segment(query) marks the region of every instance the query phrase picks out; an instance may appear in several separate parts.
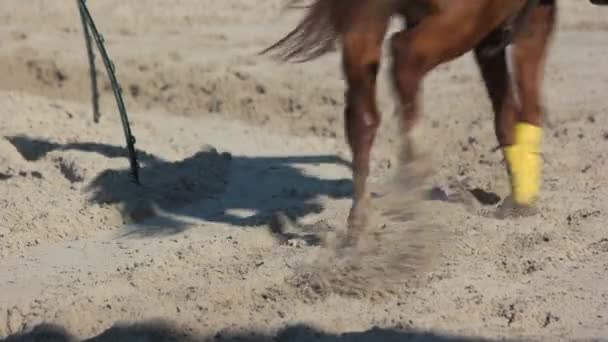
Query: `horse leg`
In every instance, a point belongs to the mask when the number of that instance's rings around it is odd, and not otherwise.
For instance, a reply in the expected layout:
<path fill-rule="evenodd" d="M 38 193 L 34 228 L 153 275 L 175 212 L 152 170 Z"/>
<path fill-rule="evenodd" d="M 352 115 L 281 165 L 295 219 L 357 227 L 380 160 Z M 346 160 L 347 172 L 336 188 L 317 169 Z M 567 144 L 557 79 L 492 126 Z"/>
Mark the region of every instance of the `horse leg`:
<path fill-rule="evenodd" d="M 474 50 L 475 59 L 478 65 L 491 102 L 494 115 L 495 132 L 500 148 L 505 152 L 508 147 L 514 145 L 514 132 L 516 123 L 519 117 L 520 107 L 516 101 L 512 83 L 507 64 L 505 48 L 491 55 L 486 53 L 488 46 L 492 47 L 496 45 L 495 39 L 502 39 L 500 32 L 495 32 L 482 41 Z M 511 205 L 511 201 L 505 201 L 499 208 L 496 217 L 503 218 L 510 214 L 512 209 Z M 507 173 L 511 173 L 507 165 Z M 506 152 L 504 156 L 506 160 Z"/>
<path fill-rule="evenodd" d="M 352 244 L 357 242 L 359 237 L 368 224 L 371 207 L 370 191 L 367 187 L 367 180 L 370 170 L 370 153 L 380 121 L 380 115 L 376 103 L 376 79 L 379 67 L 381 55 L 381 46 L 386 27 L 386 22 L 370 22 L 357 30 L 343 35 L 343 67 L 346 78 L 347 86 L 344 116 L 345 116 L 345 129 L 348 143 L 351 149 L 353 161 L 352 165 L 354 188 L 353 202 L 348 219 L 348 235 L 347 242 Z"/>
<path fill-rule="evenodd" d="M 511 129 L 513 135 L 509 145 L 503 148 L 511 176 L 512 200 L 516 206 L 529 207 L 536 201 L 540 188 L 540 168 L 541 164 L 539 149 L 542 131 L 542 109 L 540 93 L 546 55 L 550 39 L 555 28 L 555 21 L 557 8 L 555 0 L 545 0 L 530 13 L 525 31 L 515 38 L 513 46 L 513 58 L 516 83 L 521 107 L 514 129 L 504 127 L 505 131 Z"/>
<path fill-rule="evenodd" d="M 428 60 L 433 56 L 428 56 L 426 52 L 416 47 L 411 37 L 414 31 L 418 29 L 420 24 L 396 33 L 391 37 L 391 44 L 393 56 L 393 82 L 398 98 L 395 114 L 398 118 L 399 125 L 398 132 L 399 149 L 397 153 L 396 184 L 390 184 L 387 190 L 392 192 L 400 198 L 401 194 L 397 187 L 409 190 L 413 187 L 421 184 L 423 179 L 430 174 L 430 166 L 416 147 L 416 140 L 413 136 L 413 131 L 419 118 L 419 90 L 421 81 L 428 70 L 436 65 Z M 397 207 L 387 210 L 391 213 L 398 209 L 400 199 L 392 198 L 397 201 Z"/>
<path fill-rule="evenodd" d="M 475 48 L 474 53 L 475 59 L 479 67 L 488 94 L 490 99 L 495 117 L 495 132 L 500 148 L 505 148 L 513 144 L 513 131 L 518 117 L 519 107 L 515 100 L 512 86 L 506 59 L 506 53 L 504 49 L 493 55 L 485 54 L 486 46 L 493 46 L 497 43 L 492 42 L 493 38 L 501 39 L 496 33 L 491 35 L 483 41 Z"/>
<path fill-rule="evenodd" d="M 418 102 L 420 84 L 427 73 L 440 64 L 454 59 L 473 49 L 487 34 L 498 26 L 498 21 L 492 16 L 484 16 L 482 7 L 473 4 L 469 6 L 462 6 L 457 10 L 445 9 L 440 13 L 424 19 L 412 29 L 408 29 L 395 33 L 392 38 L 393 68 L 393 80 L 400 102 L 400 117 L 402 128 L 402 147 L 400 155 L 399 166 L 406 168 L 399 171 L 405 176 L 411 178 L 407 181 L 413 185 L 420 184 L 421 178 L 429 174 L 430 169 L 428 165 L 411 162 L 419 158 L 412 132 L 419 118 Z M 471 18 L 485 18 L 479 20 Z M 456 7 L 460 4 L 455 2 Z"/>

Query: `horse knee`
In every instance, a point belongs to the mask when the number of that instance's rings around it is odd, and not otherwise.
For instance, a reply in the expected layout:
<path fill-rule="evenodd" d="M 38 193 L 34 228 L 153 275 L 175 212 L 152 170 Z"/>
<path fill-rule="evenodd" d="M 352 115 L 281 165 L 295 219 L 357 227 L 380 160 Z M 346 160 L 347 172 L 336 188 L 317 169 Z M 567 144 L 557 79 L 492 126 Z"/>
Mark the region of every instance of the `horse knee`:
<path fill-rule="evenodd" d="M 375 131 L 380 126 L 381 120 L 380 115 L 373 104 L 367 103 L 369 99 L 366 92 L 361 89 L 356 88 L 348 90 L 347 94 L 347 102 L 345 108 L 345 116 L 347 128 L 350 126 L 354 126 L 367 131 Z"/>
<path fill-rule="evenodd" d="M 344 120 L 346 137 L 350 147 L 355 151 L 360 151 L 370 145 L 373 141 L 377 130 L 380 125 L 381 118 L 374 101 L 373 95 L 368 87 L 363 83 L 356 83 L 349 86 L 347 91 L 344 112 Z"/>

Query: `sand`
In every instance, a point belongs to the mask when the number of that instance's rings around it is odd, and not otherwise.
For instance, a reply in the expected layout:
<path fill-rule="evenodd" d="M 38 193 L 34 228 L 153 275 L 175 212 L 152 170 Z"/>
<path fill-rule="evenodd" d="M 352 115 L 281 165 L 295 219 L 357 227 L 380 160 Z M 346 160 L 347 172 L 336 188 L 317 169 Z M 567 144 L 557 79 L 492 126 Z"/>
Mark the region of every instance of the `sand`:
<path fill-rule="evenodd" d="M 0 337 L 10 341 L 402 341 L 507 340 L 578 341 L 608 338 L 608 253 L 607 210 L 608 105 L 605 98 L 608 10 L 580 1 L 563 1 L 559 27 L 548 63 L 544 94 L 549 118 L 543 141 L 543 187 L 538 216 L 500 220 L 492 216 L 497 204 L 493 197 L 504 199 L 508 192 L 507 178 L 494 135 L 491 109 L 470 53 L 435 70 L 425 82 L 422 136 L 431 149 L 436 173 L 424 186 L 435 195 L 421 203 L 415 222 L 393 220 L 381 215 L 374 231 L 382 233 L 369 251 L 352 258 L 330 253 L 331 239 L 343 233 L 350 202 L 349 154 L 342 130 L 343 86 L 337 53 L 306 64 L 279 64 L 256 53 L 290 30 L 301 13 L 281 13 L 281 0 L 195 0 L 129 2 L 113 0 L 90 1 L 90 9 L 105 39 L 122 85 L 142 166 L 142 188 L 130 183 L 122 129 L 104 68 L 100 68 L 102 117 L 100 123 L 93 123 L 86 53 L 75 1 L 3 0 L 0 6 L 0 230 Z M 379 93 L 384 119 L 373 155 L 372 182 L 383 182 L 391 170 L 393 107 L 384 64 Z M 354 277 L 356 270 L 324 278 L 325 272 L 348 269 L 352 260 L 369 278 Z M 415 257 L 432 255 L 431 263 L 410 272 Z M 290 217 L 280 235 L 275 228 L 278 211 Z M 484 203 L 473 199 L 470 191 L 491 193 Z M 380 201 L 375 204 L 379 213 L 387 210 Z M 420 254 L 410 252 L 417 245 L 424 247 Z M 414 209 L 404 205 L 402 214 Z"/>

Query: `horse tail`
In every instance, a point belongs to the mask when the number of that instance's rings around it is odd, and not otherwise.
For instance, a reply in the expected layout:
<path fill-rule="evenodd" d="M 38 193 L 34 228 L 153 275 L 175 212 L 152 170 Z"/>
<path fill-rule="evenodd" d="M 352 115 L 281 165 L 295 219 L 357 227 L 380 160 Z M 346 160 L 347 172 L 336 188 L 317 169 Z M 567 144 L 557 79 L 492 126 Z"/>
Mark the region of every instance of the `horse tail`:
<path fill-rule="evenodd" d="M 335 50 L 337 41 L 351 24 L 354 17 L 352 14 L 357 2 L 366 1 L 377 1 L 381 8 L 387 6 L 381 4 L 393 4 L 392 0 L 316 0 L 311 4 L 303 6 L 303 0 L 288 0 L 287 8 L 307 8 L 307 14 L 292 31 L 283 38 L 260 53 L 265 54 L 274 50 L 274 56 L 284 61 L 306 62 L 319 57 L 327 53 Z"/>

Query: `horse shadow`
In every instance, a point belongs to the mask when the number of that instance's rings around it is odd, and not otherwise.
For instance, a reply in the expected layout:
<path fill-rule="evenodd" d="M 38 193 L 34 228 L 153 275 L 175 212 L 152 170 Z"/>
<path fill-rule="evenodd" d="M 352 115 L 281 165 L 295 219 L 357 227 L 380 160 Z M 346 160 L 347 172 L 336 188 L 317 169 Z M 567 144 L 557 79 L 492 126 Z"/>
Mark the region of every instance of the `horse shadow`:
<path fill-rule="evenodd" d="M 352 196 L 352 183 L 350 178 L 325 179 L 309 173 L 311 168 L 327 166 L 349 168 L 348 162 L 334 155 L 278 156 L 237 156 L 219 152 L 211 147 L 207 147 L 182 160 L 172 161 L 141 150 L 136 151 L 141 165 L 140 174 L 142 185 L 133 184 L 129 168 L 107 169 L 92 177 L 82 177 L 69 168 L 59 167 L 62 175 L 72 183 L 81 183 L 88 196 L 88 201 L 97 205 L 116 205 L 124 216 L 126 234 L 147 235 L 169 235 L 183 232 L 194 222 L 224 223 L 240 227 L 260 226 L 270 223 L 275 213 L 280 211 L 295 221 L 309 214 L 320 213 L 323 209 L 322 199 L 327 197 L 337 199 Z M 91 142 L 59 143 L 23 136 L 5 137 L 27 161 L 37 161 L 54 151 L 78 151 L 98 154 L 106 158 L 127 158 L 126 151 L 123 147 Z"/>
<path fill-rule="evenodd" d="M 28 331 L 8 337 L 5 342 L 104 342 L 136 341 L 157 342 L 179 341 L 188 342 L 218 341 L 223 342 L 267 342 L 271 341 L 280 342 L 398 342 L 490 342 L 499 341 L 474 337 L 453 336 L 409 329 L 389 329 L 373 328 L 367 331 L 338 334 L 329 334 L 305 325 L 295 325 L 289 326 L 272 335 L 251 331 L 236 333 L 218 333 L 208 336 L 192 334 L 183 329 L 178 329 L 171 323 L 161 320 L 152 320 L 128 325 L 116 325 L 109 328 L 98 335 L 87 339 L 79 340 L 70 335 L 66 329 L 58 325 L 41 324 Z M 500 341 L 509 341 L 504 338 Z"/>

